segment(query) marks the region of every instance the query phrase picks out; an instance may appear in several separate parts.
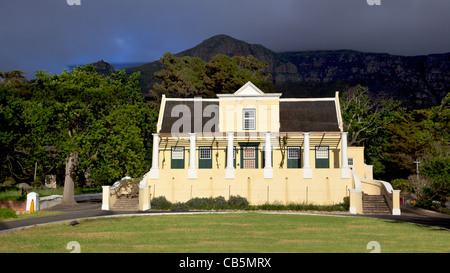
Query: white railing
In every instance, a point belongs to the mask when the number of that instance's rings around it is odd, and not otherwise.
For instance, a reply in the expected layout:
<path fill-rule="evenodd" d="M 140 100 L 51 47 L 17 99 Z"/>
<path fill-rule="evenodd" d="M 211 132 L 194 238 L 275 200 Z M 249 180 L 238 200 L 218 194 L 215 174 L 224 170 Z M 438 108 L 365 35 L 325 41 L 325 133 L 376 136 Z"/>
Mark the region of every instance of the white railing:
<path fill-rule="evenodd" d="M 364 178 L 360 180 L 359 176 L 351 169 L 352 175 L 352 179 L 354 188 L 349 190 L 350 194 L 350 212 L 353 214 L 362 214 L 362 192 L 367 193 L 365 194 L 381 195 L 385 196 L 386 200 L 391 211 L 393 215 L 401 215 L 400 206 L 400 191 L 393 189 L 391 184 L 385 181 L 368 179 Z"/>

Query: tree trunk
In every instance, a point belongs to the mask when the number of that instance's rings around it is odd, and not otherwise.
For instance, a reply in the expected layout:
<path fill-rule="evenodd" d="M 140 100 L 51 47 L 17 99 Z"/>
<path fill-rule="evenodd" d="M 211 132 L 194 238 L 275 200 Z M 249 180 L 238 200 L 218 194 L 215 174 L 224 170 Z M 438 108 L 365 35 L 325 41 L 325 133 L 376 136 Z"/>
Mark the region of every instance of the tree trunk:
<path fill-rule="evenodd" d="M 78 156 L 77 152 L 74 152 L 67 158 L 66 159 L 65 178 L 63 196 L 61 205 L 75 205 L 76 203 L 75 199 L 74 198 L 74 180 L 77 166 L 78 162 Z"/>

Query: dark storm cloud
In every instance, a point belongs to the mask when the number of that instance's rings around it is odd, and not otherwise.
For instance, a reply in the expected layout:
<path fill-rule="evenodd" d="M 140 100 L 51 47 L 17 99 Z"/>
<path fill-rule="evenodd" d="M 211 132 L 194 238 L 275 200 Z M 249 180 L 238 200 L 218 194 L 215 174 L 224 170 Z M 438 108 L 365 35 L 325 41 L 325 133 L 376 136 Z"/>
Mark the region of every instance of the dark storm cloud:
<path fill-rule="evenodd" d="M 111 63 L 155 61 L 168 51 L 176 53 L 192 47 L 211 36 L 223 33 L 248 42 L 261 44 L 275 51 L 283 51 L 325 49 L 349 49 L 405 55 L 415 55 L 450 52 L 449 18 L 450 0 L 380 0 L 381 6 L 369 6 L 365 0 L 158 0 L 151 1 L 135 0 L 81 0 L 81 6 L 69 6 L 66 0 L 4 0 L 0 9 L 0 70 L 19 69 L 33 74 L 35 70 L 46 70 L 59 74 L 67 65 L 93 62 L 103 59 Z"/>

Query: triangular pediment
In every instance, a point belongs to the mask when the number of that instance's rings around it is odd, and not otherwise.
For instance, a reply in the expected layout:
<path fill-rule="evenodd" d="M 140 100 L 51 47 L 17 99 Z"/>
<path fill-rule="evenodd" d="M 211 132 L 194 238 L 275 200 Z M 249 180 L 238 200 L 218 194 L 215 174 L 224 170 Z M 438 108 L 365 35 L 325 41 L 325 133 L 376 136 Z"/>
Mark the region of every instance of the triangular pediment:
<path fill-rule="evenodd" d="M 249 81 L 233 94 L 236 96 L 263 96 L 265 93 L 262 91 L 252 83 Z"/>

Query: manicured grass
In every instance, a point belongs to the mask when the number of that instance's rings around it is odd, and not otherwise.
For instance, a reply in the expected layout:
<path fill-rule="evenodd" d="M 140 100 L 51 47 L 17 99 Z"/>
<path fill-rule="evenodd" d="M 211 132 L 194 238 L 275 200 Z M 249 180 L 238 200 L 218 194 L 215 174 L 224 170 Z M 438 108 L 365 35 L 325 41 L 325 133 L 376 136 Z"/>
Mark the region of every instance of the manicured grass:
<path fill-rule="evenodd" d="M 227 253 L 270 252 L 311 253 L 368 253 L 367 244 L 372 241 L 377 241 L 380 245 L 382 253 L 425 252 L 433 252 L 446 253 L 450 252 L 450 232 L 446 230 L 361 217 L 347 217 L 283 214 L 267 214 L 252 212 L 248 213 L 171 215 L 137 216 L 84 220 L 75 226 L 70 226 L 66 223 L 51 224 L 0 235 L 0 252 L 70 252 L 66 249 L 68 242 L 75 241 L 79 243 L 82 253 L 150 252 L 173 253 L 179 252 L 200 253 L 223 252 Z"/>

